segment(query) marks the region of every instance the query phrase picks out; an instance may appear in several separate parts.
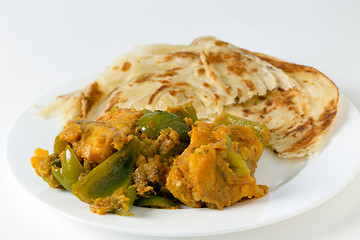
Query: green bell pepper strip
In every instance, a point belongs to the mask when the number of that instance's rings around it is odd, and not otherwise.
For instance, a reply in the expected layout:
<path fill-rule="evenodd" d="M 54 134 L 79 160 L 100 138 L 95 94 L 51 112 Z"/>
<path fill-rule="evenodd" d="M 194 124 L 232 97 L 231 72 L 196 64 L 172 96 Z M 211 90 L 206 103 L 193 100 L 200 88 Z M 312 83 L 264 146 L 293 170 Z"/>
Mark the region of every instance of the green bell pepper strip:
<path fill-rule="evenodd" d="M 188 134 L 190 130 L 182 119 L 176 115 L 165 111 L 155 111 L 146 113 L 139 119 L 138 124 L 141 128 L 142 132 L 143 132 L 148 136 L 154 138 L 158 137 L 162 129 L 166 129 L 170 127 L 179 134 L 179 140 L 183 142 L 189 141 L 190 138 Z"/>
<path fill-rule="evenodd" d="M 171 149 L 167 152 L 165 153 L 161 152 L 159 153 L 160 157 L 160 162 L 164 162 L 164 160 L 173 157 L 173 159 L 175 155 L 178 154 L 182 153 L 188 146 L 189 144 L 188 142 L 184 143 L 185 142 L 180 142 L 180 145 L 176 145 L 175 147 Z"/>
<path fill-rule="evenodd" d="M 215 122 L 219 124 L 232 125 L 239 125 L 251 128 L 259 139 L 263 144 L 265 146 L 269 145 L 270 136 L 270 132 L 268 128 L 264 125 L 244 118 L 238 117 L 228 113 L 223 112 L 220 116 L 215 119 Z"/>
<path fill-rule="evenodd" d="M 152 194 L 148 197 L 142 197 L 136 200 L 134 204 L 135 206 L 144 207 L 163 208 L 171 209 L 172 208 L 176 208 L 177 206 L 173 201 L 168 198 L 161 196 Z"/>
<path fill-rule="evenodd" d="M 136 137 L 130 141 L 121 149 L 113 154 L 100 164 L 88 173 L 85 177 L 81 179 L 73 185 L 72 193 L 82 201 L 89 203 L 96 199 L 111 196 L 116 190 L 123 189 L 127 189 L 131 185 L 132 181 L 133 173 L 135 169 L 135 163 L 139 150 L 140 140 Z"/>
<path fill-rule="evenodd" d="M 51 166 L 56 166 L 60 168 L 61 168 L 61 161 L 59 157 L 59 154 L 55 153 L 52 154 L 48 156 L 49 160 L 50 158 Z"/>
<path fill-rule="evenodd" d="M 57 181 L 67 190 L 71 191 L 72 189 L 73 184 L 78 181 L 78 179 L 81 173 L 85 172 L 85 171 L 74 152 L 73 151 L 70 146 L 66 146 L 65 151 L 63 155 L 60 160 L 61 162 L 61 168 L 55 165 L 51 166 L 53 176 L 54 176 Z"/>
<path fill-rule="evenodd" d="M 169 110 L 169 108 L 173 110 L 174 111 L 170 111 L 172 113 L 176 115 L 182 119 L 189 118 L 193 120 L 193 124 L 194 123 L 199 120 L 198 119 L 197 115 L 196 110 L 192 104 L 192 103 L 189 102 L 183 105 L 178 106 L 180 107 L 175 107 L 175 108 L 168 107 L 168 112 Z"/>
<path fill-rule="evenodd" d="M 197 121 L 198 121 L 197 113 L 195 107 L 190 103 L 186 103 L 184 107 L 185 107 L 185 112 L 183 116 L 182 116 L 183 118 L 187 117 L 192 119 L 194 123 Z"/>
<path fill-rule="evenodd" d="M 121 216 L 125 216 L 129 211 L 132 206 L 133 206 L 136 199 L 136 190 L 134 186 L 130 186 L 126 191 L 124 194 L 127 199 L 129 199 L 123 202 L 122 201 L 122 206 L 121 208 L 114 211 L 114 213 Z"/>
<path fill-rule="evenodd" d="M 144 115 L 148 113 L 151 113 L 153 111 L 146 109 L 144 109 L 142 110 L 143 114 Z"/>
<path fill-rule="evenodd" d="M 56 154 L 60 154 L 61 153 L 65 150 L 66 146 L 68 146 L 68 143 L 60 139 L 59 135 L 57 136 L 56 137 L 54 143 L 54 148 L 53 152 Z"/>
<path fill-rule="evenodd" d="M 233 170 L 235 174 L 243 176 L 244 175 L 250 175 L 250 171 L 241 155 L 232 150 L 232 143 L 230 137 L 227 135 L 225 135 L 225 138 L 227 142 L 227 147 L 226 152 L 227 150 L 227 156 L 225 160 L 229 163 L 229 167 Z"/>
<path fill-rule="evenodd" d="M 240 155 L 235 152 L 231 150 L 227 150 L 227 154 L 226 161 L 228 161 L 231 169 L 238 175 L 242 175 L 240 176 L 246 175 L 250 175 L 250 171 L 247 166 L 243 159 Z"/>

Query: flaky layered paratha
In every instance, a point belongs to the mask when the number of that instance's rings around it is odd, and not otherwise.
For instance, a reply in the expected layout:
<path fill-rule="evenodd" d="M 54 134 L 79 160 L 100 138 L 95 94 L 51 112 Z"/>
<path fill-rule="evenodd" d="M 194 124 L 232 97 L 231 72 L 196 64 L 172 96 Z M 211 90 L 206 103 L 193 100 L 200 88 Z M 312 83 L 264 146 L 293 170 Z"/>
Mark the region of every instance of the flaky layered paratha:
<path fill-rule="evenodd" d="M 75 117 L 79 117 L 90 120 L 96 120 L 114 107 L 156 110 L 155 109 L 165 110 L 167 107 L 192 102 L 200 119 L 211 120 L 224 111 L 262 123 L 268 126 L 271 132 L 270 145 L 283 157 L 301 157 L 310 155 L 316 150 L 337 112 L 338 89 L 329 79 L 314 68 L 293 64 L 262 54 L 252 52 L 238 48 L 231 44 L 219 40 L 213 37 L 204 37 L 194 40 L 189 46 L 159 44 L 139 46 L 114 61 L 91 85 L 72 93 L 60 96 L 55 102 L 44 109 L 41 113 L 44 117 L 59 113 L 65 120 Z"/>
<path fill-rule="evenodd" d="M 223 111 L 224 106 L 245 101 L 255 96 L 265 95 L 267 91 L 279 88 L 285 90 L 296 87 L 296 81 L 286 74 L 280 69 L 275 67 L 253 54 L 242 50 L 212 37 L 204 37 L 196 40 L 188 46 L 178 46 L 159 44 L 139 46 L 129 53 L 115 60 L 94 83 L 76 92 L 59 97 L 56 103 L 44 110 L 43 114 L 51 113 L 55 109 L 67 118 L 76 117 L 83 117 L 91 120 L 96 119 L 114 106 L 153 110 L 157 109 L 164 110 L 169 106 L 181 104 L 191 101 L 197 110 L 199 116 L 203 119 L 212 119 Z"/>
<path fill-rule="evenodd" d="M 259 53 L 253 53 L 262 59 L 281 69 L 294 79 L 296 80 L 300 87 L 291 89 L 286 91 L 278 90 L 270 91 L 267 95 L 259 97 L 255 97 L 245 103 L 225 107 L 225 111 L 240 116 L 265 124 L 270 130 L 271 137 L 270 144 L 274 150 L 278 152 L 281 157 L 304 157 L 309 156 L 317 152 L 324 139 L 324 137 L 336 114 L 338 105 L 339 95 L 337 86 L 328 78 L 323 74 L 317 70 L 311 67 L 294 64 L 272 57 Z"/>

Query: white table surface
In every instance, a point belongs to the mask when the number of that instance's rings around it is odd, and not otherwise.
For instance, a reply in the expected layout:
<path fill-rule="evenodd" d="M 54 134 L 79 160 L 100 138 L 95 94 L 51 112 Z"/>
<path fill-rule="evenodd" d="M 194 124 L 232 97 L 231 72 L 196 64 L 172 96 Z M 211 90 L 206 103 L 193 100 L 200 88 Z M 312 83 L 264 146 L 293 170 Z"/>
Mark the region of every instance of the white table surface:
<path fill-rule="evenodd" d="M 315 67 L 332 79 L 338 86 L 341 93 L 348 97 L 355 106 L 360 110 L 360 59 L 360 1 L 182 1 L 8 1 L 0 0 L 0 108 L 2 112 L 0 119 L 0 190 L 0 239 L 73 239 L 80 236 L 84 239 L 156 239 L 160 238 L 131 235 L 109 231 L 84 224 L 49 209 L 28 194 L 17 182 L 8 169 L 5 152 L 6 138 L 14 121 L 26 107 L 45 92 L 79 76 L 102 69 L 116 57 L 137 44 L 161 42 L 176 44 L 187 44 L 196 36 L 213 35 L 247 49 L 262 52 L 297 63 Z M 360 239 L 360 173 L 342 191 L 318 207 L 290 219 L 261 228 L 218 236 L 202 237 L 189 239 Z"/>

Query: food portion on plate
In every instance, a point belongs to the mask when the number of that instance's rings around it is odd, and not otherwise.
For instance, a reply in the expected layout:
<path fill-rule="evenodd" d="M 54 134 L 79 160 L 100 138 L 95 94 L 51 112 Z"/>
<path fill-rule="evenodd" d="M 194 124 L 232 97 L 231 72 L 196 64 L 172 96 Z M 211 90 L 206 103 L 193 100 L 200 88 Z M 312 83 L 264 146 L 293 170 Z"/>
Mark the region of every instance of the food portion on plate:
<path fill-rule="evenodd" d="M 247 121 L 248 127 L 243 124 L 224 124 L 223 119 L 211 123 L 198 120 L 194 107 L 190 103 L 182 106 L 168 107 L 167 111 L 139 110 L 115 107 L 96 121 L 73 119 L 68 122 L 55 140 L 53 154 L 40 148 L 36 150 L 31 162 L 37 174 L 43 178 L 51 187 L 67 189 L 81 200 L 89 204 L 92 211 L 101 214 L 113 212 L 125 215 L 132 205 L 168 208 L 176 208 L 176 201 L 180 201 L 190 207 L 200 207 L 205 206 L 216 209 L 222 209 L 246 198 L 259 198 L 267 193 L 268 187 L 257 184 L 254 175 L 257 163 L 269 138 L 269 132 L 265 126 Z M 239 119 L 233 116 L 233 120 Z"/>
<path fill-rule="evenodd" d="M 89 204 L 92 211 L 101 214 L 110 212 L 125 216 L 132 205 L 168 208 L 177 208 L 178 201 L 190 207 L 206 207 L 218 209 L 233 205 L 244 199 L 259 198 L 267 193 L 269 187 L 257 183 L 254 174 L 264 147 L 272 148 L 280 157 L 289 158 L 309 157 L 318 151 L 337 112 L 338 90 L 333 82 L 314 68 L 294 64 L 262 54 L 242 49 L 213 37 L 200 37 L 187 46 L 159 44 L 139 46 L 117 59 L 91 84 L 74 92 L 59 96 L 55 102 L 45 107 L 40 113 L 43 117 L 60 116 L 66 124 L 55 140 L 53 154 L 39 147 L 30 161 L 35 170 L 51 187 L 67 189 L 81 200 Z"/>

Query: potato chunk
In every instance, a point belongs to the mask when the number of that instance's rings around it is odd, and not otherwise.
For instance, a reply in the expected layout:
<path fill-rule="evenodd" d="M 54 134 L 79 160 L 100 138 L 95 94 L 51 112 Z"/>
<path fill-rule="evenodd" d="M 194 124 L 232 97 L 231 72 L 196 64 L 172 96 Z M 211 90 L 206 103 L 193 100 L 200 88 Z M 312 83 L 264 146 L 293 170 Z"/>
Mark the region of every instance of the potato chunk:
<path fill-rule="evenodd" d="M 255 170 L 257 162 L 262 154 L 263 146 L 261 142 L 250 128 L 234 125 L 225 126 L 198 121 L 193 129 L 191 133 L 191 141 L 189 146 L 180 156 L 175 159 L 168 176 L 166 185 L 172 194 L 186 205 L 192 207 L 202 207 L 205 203 L 209 208 L 220 209 L 232 205 L 245 198 L 258 198 L 264 196 L 267 192 L 268 187 L 257 184 L 253 174 Z M 236 161 L 243 161 L 243 164 L 237 164 L 237 168 L 242 167 L 241 171 L 235 170 L 232 162 L 229 158 L 235 156 L 237 156 Z"/>
<path fill-rule="evenodd" d="M 94 163 L 99 164 L 117 150 L 120 150 L 128 140 L 129 136 L 131 138 L 134 133 L 138 119 L 142 114 L 142 112 L 131 109 L 117 109 L 113 113 L 109 113 L 97 121 L 73 120 L 69 121 L 64 127 L 62 132 L 59 134 L 61 140 L 71 143 L 77 156 L 84 159 L 90 163 Z"/>

